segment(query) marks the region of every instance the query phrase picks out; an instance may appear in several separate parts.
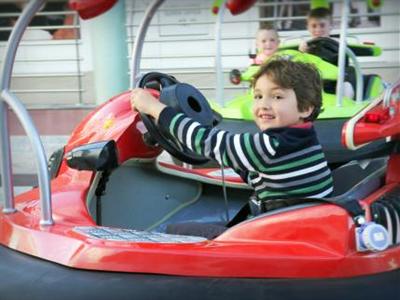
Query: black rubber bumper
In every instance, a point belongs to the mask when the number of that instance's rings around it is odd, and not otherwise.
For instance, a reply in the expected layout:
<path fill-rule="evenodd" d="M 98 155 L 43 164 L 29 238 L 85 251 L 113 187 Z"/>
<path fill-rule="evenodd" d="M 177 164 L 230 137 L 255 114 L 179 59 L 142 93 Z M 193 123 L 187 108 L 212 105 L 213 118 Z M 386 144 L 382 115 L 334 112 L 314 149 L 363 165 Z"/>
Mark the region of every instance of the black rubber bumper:
<path fill-rule="evenodd" d="M 49 299 L 64 300 L 90 300 L 158 299 L 183 299 L 187 300 L 224 299 L 230 300 L 239 299 L 284 299 L 299 300 L 322 299 L 326 300 L 349 299 L 353 300 L 400 299 L 400 271 L 398 270 L 382 274 L 346 279 L 310 280 L 223 278 L 205 278 L 170 276 L 147 274 L 134 274 L 110 272 L 87 271 L 68 268 L 60 265 L 38 259 L 0 246 L 0 299 L 9 300 L 45 300 Z"/>

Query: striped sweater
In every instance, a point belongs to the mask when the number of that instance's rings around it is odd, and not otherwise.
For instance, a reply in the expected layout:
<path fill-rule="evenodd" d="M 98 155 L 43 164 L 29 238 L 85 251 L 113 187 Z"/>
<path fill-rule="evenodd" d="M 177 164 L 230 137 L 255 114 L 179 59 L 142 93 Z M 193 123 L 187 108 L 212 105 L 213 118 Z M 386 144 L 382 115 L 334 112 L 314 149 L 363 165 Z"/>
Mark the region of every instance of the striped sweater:
<path fill-rule="evenodd" d="M 161 129 L 166 130 L 187 147 L 199 154 L 217 161 L 221 164 L 233 168 L 237 173 L 241 174 L 254 189 L 259 200 L 317 197 L 327 197 L 333 192 L 333 182 L 330 170 L 312 125 L 300 127 L 273 128 L 254 134 L 247 133 L 235 134 L 214 128 L 206 127 L 167 106 L 161 113 L 158 122 Z"/>

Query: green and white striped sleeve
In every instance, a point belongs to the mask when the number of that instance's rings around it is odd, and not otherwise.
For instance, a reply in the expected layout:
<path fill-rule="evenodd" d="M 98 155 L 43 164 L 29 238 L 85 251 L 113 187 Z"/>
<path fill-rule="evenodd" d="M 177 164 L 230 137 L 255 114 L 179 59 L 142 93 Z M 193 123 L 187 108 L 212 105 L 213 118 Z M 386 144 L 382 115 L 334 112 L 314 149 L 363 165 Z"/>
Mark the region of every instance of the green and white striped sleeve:
<path fill-rule="evenodd" d="M 178 141 L 196 153 L 215 160 L 224 165 L 239 170 L 262 172 L 266 170 L 276 153 L 276 146 L 270 136 L 262 132 L 254 134 L 247 133 L 241 134 L 232 134 L 226 131 L 221 130 L 204 126 L 181 113 L 177 113 L 173 108 L 167 107 L 161 112 L 158 123 L 160 127 L 172 134 Z"/>

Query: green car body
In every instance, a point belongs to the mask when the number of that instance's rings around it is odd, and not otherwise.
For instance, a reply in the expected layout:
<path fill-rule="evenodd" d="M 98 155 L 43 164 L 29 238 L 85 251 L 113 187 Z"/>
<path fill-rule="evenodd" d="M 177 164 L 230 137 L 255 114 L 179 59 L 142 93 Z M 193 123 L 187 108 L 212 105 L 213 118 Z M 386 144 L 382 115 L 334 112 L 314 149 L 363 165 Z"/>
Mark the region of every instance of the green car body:
<path fill-rule="evenodd" d="M 345 97 L 342 98 L 342 105 L 339 107 L 336 100 L 336 95 L 322 91 L 323 95 L 323 109 L 318 118 L 320 119 L 349 118 L 361 110 L 373 99 L 380 95 L 384 89 L 383 83 L 380 77 L 375 75 L 370 77 L 364 84 L 363 102 L 359 103 L 352 99 Z M 281 48 L 276 55 L 295 61 L 299 61 L 314 64 L 320 72 L 321 76 L 324 81 L 336 81 L 337 79 L 339 70 L 337 66 L 327 62 L 317 56 L 295 50 L 296 45 L 285 46 Z M 253 99 L 252 90 L 249 88 L 245 94 L 239 95 L 222 106 L 213 101 L 210 101 L 212 108 L 221 114 L 224 118 L 235 119 L 252 120 L 252 103 Z M 352 45 L 352 49 L 361 49 L 354 52 L 363 55 L 374 56 L 380 55 L 381 51 L 379 47 L 372 45 Z M 259 68 L 259 65 L 250 65 L 245 72 L 241 73 L 241 81 L 251 82 L 252 78 Z"/>

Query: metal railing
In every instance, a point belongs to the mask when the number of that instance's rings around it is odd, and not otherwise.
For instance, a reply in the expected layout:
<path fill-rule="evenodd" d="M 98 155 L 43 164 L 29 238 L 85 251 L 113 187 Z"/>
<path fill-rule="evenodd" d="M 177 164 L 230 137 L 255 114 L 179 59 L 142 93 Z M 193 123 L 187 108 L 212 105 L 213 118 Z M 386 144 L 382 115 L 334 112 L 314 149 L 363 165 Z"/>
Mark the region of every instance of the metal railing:
<path fill-rule="evenodd" d="M 308 18 L 305 16 L 292 16 L 290 17 L 261 17 L 253 19 L 250 18 L 248 19 L 225 21 L 226 24 L 250 23 L 271 22 L 279 21 L 284 20 L 289 20 L 293 21 L 298 20 L 305 20 Z M 150 27 L 167 26 L 175 26 L 180 25 L 178 26 L 193 25 L 212 25 L 216 23 L 213 21 L 197 21 L 195 22 L 164 22 L 156 24 L 151 24 Z M 348 14 L 348 17 L 366 17 L 393 16 L 397 16 L 398 14 L 394 12 L 389 13 L 376 13 L 354 14 Z M 132 24 L 128 27 L 140 27 L 140 24 Z M 340 16 L 333 16 L 333 19 L 340 19 Z"/>
<path fill-rule="evenodd" d="M 82 47 L 79 17 L 76 12 L 65 10 L 63 11 L 38 11 L 35 16 L 47 17 L 60 16 L 60 21 L 62 16 L 69 17 L 72 23 L 61 25 L 28 25 L 24 32 L 38 33 L 42 33 L 33 39 L 21 40 L 19 44 L 23 48 L 22 53 L 28 53 L 28 55 L 16 56 L 11 90 L 18 95 L 25 94 L 25 99 L 29 101 L 30 98 L 34 99 L 37 94 L 43 95 L 41 103 L 32 105 L 44 107 L 55 102 L 45 99 L 51 99 L 59 96 L 61 92 L 67 95 L 63 98 L 70 98 L 74 101 L 67 100 L 65 104 L 58 100 L 60 106 L 73 102 L 79 105 L 84 103 L 83 94 L 85 91 L 83 87 L 83 78 L 85 75 L 82 71 L 82 64 L 84 59 L 81 55 L 80 47 Z M 65 88 L 57 89 L 52 89 L 51 84 L 52 80 L 57 79 L 66 79 L 65 84 Z M 34 85 L 34 88 L 28 89 L 20 87 L 17 79 L 23 77 Z M 14 13 L 1 12 L 0 17 L 18 18 L 22 13 Z M 0 27 L 0 32 L 7 32 L 13 30 L 13 27 Z M 52 69 L 56 67 L 46 68 L 47 64 L 54 65 L 58 65 L 60 72 L 56 72 Z M 5 41 L 0 41 L 0 50 L 4 50 L 6 43 Z M 48 78 L 49 80 L 32 81 L 40 77 L 43 78 Z M 67 37 L 61 36 L 67 32 L 72 33 Z M 33 96 L 26 95 L 28 93 Z"/>

